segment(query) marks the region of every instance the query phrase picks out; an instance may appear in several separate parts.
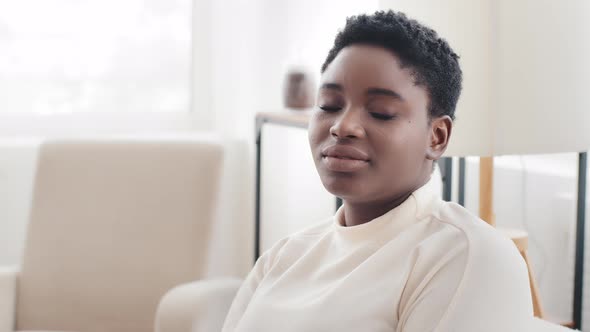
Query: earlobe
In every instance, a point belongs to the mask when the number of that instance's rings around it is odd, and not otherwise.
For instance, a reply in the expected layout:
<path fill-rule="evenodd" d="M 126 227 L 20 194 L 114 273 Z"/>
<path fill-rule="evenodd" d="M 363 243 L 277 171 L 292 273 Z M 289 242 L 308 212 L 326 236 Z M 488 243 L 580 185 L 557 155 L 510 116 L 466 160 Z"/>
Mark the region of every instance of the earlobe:
<path fill-rule="evenodd" d="M 432 160 L 437 160 L 442 156 L 446 149 L 451 135 L 452 127 L 452 121 L 449 116 L 445 115 L 432 120 L 430 128 L 430 136 L 429 145 L 427 148 L 426 155 L 427 159 Z"/>

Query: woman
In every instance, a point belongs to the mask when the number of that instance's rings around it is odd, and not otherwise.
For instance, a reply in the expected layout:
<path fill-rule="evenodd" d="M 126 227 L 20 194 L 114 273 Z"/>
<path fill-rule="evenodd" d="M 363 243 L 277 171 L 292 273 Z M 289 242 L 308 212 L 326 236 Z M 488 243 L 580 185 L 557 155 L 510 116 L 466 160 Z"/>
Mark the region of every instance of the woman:
<path fill-rule="evenodd" d="M 524 331 L 533 314 L 526 267 L 514 245 L 488 225 L 458 205 L 441 201 L 430 180 L 435 161 L 443 154 L 451 137 L 455 107 L 460 94 L 462 77 L 457 55 L 434 31 L 400 13 L 389 11 L 349 18 L 343 31 L 339 33 L 323 67 L 317 106 L 310 121 L 309 142 L 317 170 L 326 189 L 345 202 L 333 218 L 282 240 L 261 256 L 236 296 L 226 320 L 223 331 L 396 331 L 401 332 L 436 331 Z"/>

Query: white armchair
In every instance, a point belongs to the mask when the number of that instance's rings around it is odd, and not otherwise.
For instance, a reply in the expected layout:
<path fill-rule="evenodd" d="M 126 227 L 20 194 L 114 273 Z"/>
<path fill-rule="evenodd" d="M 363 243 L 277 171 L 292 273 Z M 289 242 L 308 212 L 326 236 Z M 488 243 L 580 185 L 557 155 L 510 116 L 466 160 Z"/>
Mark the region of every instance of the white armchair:
<path fill-rule="evenodd" d="M 240 279 L 220 279 L 216 280 L 208 280 L 198 281 L 182 285 L 175 288 L 168 292 L 162 299 L 158 308 L 156 320 L 156 332 L 214 332 L 221 331 L 224 321 L 233 300 L 242 282 Z"/>
<path fill-rule="evenodd" d="M 203 277 L 209 239 L 209 233 L 217 200 L 218 184 L 222 167 L 223 149 L 219 143 L 194 139 L 155 141 L 119 140 L 63 140 L 46 142 L 40 148 L 31 212 L 22 264 L 19 270 L 0 269 L 0 332 L 32 331 L 123 332 L 150 332 L 154 331 L 156 310 L 161 297 L 175 286 L 197 280 Z"/>
<path fill-rule="evenodd" d="M 14 307 L 16 296 L 16 291 L 17 269 L 4 267 L 5 268 L 0 268 L 0 332 L 12 332 L 14 328 Z"/>

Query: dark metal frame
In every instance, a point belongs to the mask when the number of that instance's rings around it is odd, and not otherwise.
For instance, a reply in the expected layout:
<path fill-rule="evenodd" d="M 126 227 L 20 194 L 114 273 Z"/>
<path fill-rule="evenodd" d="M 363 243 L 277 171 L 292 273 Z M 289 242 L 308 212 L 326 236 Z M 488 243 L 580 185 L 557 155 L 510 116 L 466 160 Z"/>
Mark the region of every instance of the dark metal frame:
<path fill-rule="evenodd" d="M 459 176 L 459 181 L 458 186 L 459 184 L 458 197 L 458 202 L 461 206 L 465 206 L 465 186 L 466 166 L 466 162 L 465 157 L 460 157 L 459 160 L 459 173 L 458 178 Z"/>
<path fill-rule="evenodd" d="M 452 173 L 453 161 L 452 157 L 444 157 L 440 159 L 439 158 L 438 162 L 441 173 L 443 185 L 443 191 L 442 196 L 443 200 L 447 201 L 451 201 L 452 195 Z"/>
<path fill-rule="evenodd" d="M 578 174 L 577 197 L 577 212 L 576 235 L 575 263 L 574 286 L 573 310 L 574 322 L 574 328 L 581 330 L 582 326 L 583 287 L 584 258 L 585 240 L 585 217 L 587 174 L 587 152 L 579 153 L 578 160 Z"/>

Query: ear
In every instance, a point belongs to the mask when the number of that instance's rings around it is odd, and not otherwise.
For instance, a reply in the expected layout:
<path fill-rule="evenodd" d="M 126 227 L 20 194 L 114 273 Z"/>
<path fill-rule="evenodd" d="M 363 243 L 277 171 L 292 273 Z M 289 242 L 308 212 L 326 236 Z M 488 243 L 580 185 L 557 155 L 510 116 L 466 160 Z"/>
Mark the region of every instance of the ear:
<path fill-rule="evenodd" d="M 432 160 L 438 160 L 442 155 L 445 151 L 448 145 L 452 130 L 453 123 L 451 119 L 447 114 L 443 116 L 431 119 L 430 124 L 429 146 L 427 147 L 426 154 L 427 159 Z"/>

